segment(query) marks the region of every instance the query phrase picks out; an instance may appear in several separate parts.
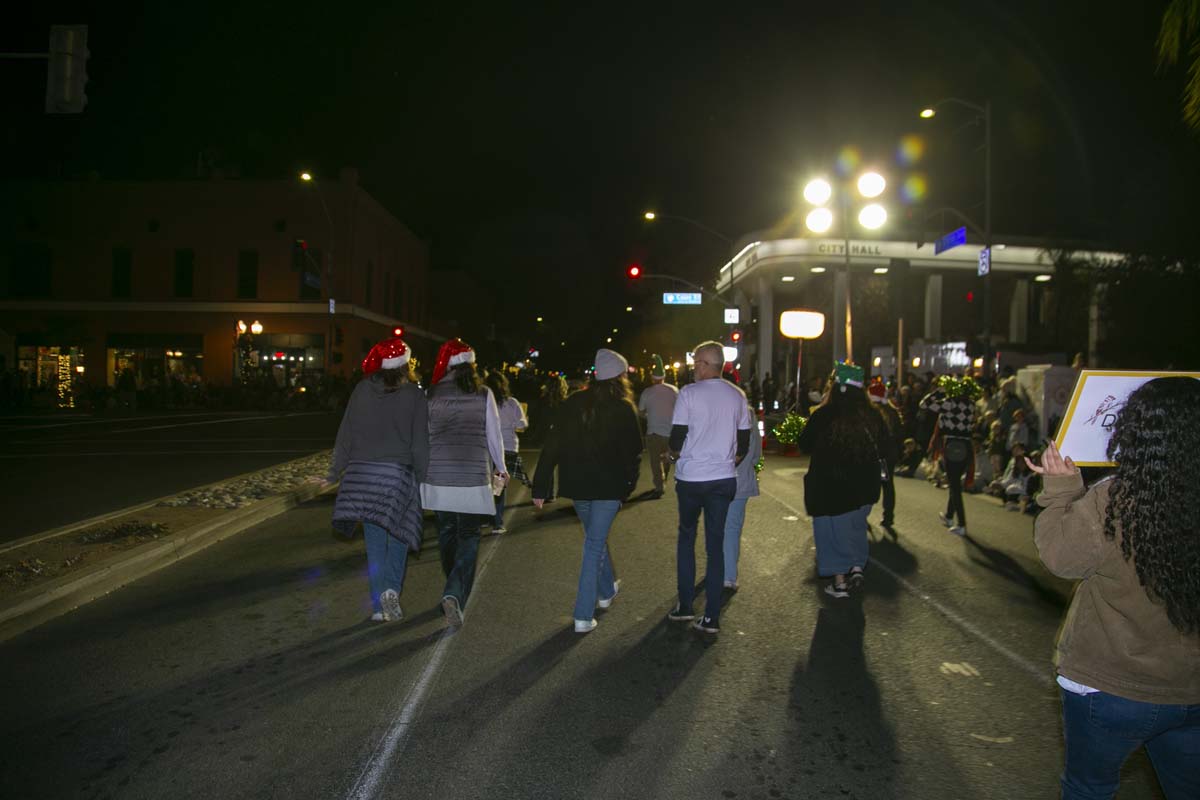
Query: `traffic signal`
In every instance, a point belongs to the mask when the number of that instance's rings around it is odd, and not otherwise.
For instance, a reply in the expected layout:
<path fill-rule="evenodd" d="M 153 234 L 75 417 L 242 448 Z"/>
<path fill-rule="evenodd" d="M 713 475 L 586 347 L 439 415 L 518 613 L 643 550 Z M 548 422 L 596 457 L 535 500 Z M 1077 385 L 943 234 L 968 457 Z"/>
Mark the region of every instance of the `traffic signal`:
<path fill-rule="evenodd" d="M 339 346 L 343 344 L 344 338 L 344 330 L 340 327 L 336 327 L 334 330 L 334 343 Z"/>
<path fill-rule="evenodd" d="M 967 303 L 973 303 L 975 296 L 973 290 L 967 290 L 965 298 Z"/>
<path fill-rule="evenodd" d="M 401 326 L 395 326 L 392 330 L 393 337 L 402 337 L 405 329 Z"/>
<path fill-rule="evenodd" d="M 733 343 L 736 344 L 740 342 L 742 337 L 742 332 L 738 329 L 734 329 L 731 333 L 730 337 Z"/>
<path fill-rule="evenodd" d="M 76 114 L 82 112 L 87 103 L 85 88 L 87 81 L 86 63 L 90 55 L 87 45 L 88 25 L 52 25 L 50 31 L 49 56 L 45 103 L 45 111 L 49 114 Z"/>
<path fill-rule="evenodd" d="M 627 269 L 627 274 L 630 279 L 639 279 L 642 273 L 642 268 L 636 264 L 632 264 Z"/>

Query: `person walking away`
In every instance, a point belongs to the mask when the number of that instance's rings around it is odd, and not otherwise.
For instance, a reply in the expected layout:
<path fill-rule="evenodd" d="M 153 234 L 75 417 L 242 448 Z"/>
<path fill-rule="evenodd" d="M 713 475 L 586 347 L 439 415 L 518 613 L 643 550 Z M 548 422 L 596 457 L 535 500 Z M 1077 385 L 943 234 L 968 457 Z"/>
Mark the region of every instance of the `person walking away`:
<path fill-rule="evenodd" d="M 1035 523 L 1035 543 L 1045 567 L 1062 578 L 1079 580 L 1057 642 L 1056 669 L 1063 712 L 1065 760 L 1061 781 L 1063 799 L 1111 798 L 1118 789 L 1121 767 L 1131 753 L 1144 746 L 1167 799 L 1200 798 L 1200 495 L 1195 491 L 1194 476 L 1200 473 L 1200 381 L 1185 377 L 1154 378 L 1133 392 L 1117 417 L 1106 452 L 1118 464 L 1114 473 L 1087 489 L 1078 468 L 1049 443 L 1039 465 L 1029 460 L 1028 467 L 1042 476 L 1043 488 L 1037 501 L 1043 508 Z"/>
<path fill-rule="evenodd" d="M 528 421 L 519 401 L 512 396 L 508 378 L 502 371 L 494 370 L 488 374 L 487 384 L 497 402 L 504 456 L 504 470 L 510 477 L 529 487 L 530 482 L 519 454 L 519 433 L 528 427 Z M 503 514 L 505 507 L 507 486 L 503 486 L 495 498 L 495 513 L 492 526 L 492 534 L 502 534 L 507 532 L 504 523 Z"/>
<path fill-rule="evenodd" d="M 420 551 L 423 523 L 418 484 L 425 478 L 429 460 L 429 442 L 426 397 L 416 384 L 409 349 L 401 338 L 391 338 L 374 345 L 362 365 L 363 379 L 355 386 L 338 430 L 329 473 L 323 482 L 326 486 L 341 480 L 333 514 L 333 526 L 344 535 L 351 535 L 359 522 L 363 527 L 368 566 L 368 582 L 373 621 L 400 621 L 404 616 L 399 600 L 409 551 Z"/>
<path fill-rule="evenodd" d="M 650 499 L 663 498 L 665 482 L 669 474 L 670 466 L 667 456 L 672 417 L 679 392 L 678 388 L 665 382 L 665 370 L 661 355 L 653 354 L 655 364 L 651 373 L 652 384 L 642 392 L 638 402 L 638 412 L 646 418 L 646 445 L 653 487 Z"/>
<path fill-rule="evenodd" d="M 818 575 L 832 580 L 823 591 L 837 599 L 847 598 L 851 587 L 863 584 L 868 557 L 867 520 L 872 505 L 879 500 L 887 469 L 879 448 L 888 435 L 884 420 L 872 407 L 863 388 L 864 370 L 856 364 L 838 362 L 832 376 L 832 383 L 821 403 L 811 415 L 798 441 L 798 450 L 810 454 L 810 465 L 804 479 L 805 510 L 812 517 Z"/>
<path fill-rule="evenodd" d="M 736 468 L 749 452 L 752 423 L 745 395 L 740 389 L 721 379 L 724 358 L 722 346 L 715 341 L 705 341 L 694 348 L 694 382 L 680 389 L 672 420 L 669 457 L 676 465 L 676 489 L 679 518 L 677 546 L 677 577 L 678 603 L 667 617 L 674 621 L 694 621 L 693 627 L 705 633 L 718 634 L 724 576 L 724 536 L 729 506 L 737 491 Z M 704 515 L 706 555 L 705 604 L 704 615 L 697 618 L 692 609 L 695 589 L 695 541 L 701 511 Z"/>
<path fill-rule="evenodd" d="M 457 337 L 442 344 L 435 362 L 429 394 L 429 422 L 430 456 L 426 479 L 420 487 L 423 508 L 435 511 L 442 568 L 446 578 L 442 601 L 443 612 L 450 627 L 461 627 L 475 576 L 481 522 L 495 514 L 493 482 L 507 484 L 499 415 L 493 393 L 481 384 L 476 372 L 474 350 Z"/>
<path fill-rule="evenodd" d="M 975 412 L 974 401 L 980 389 L 971 377 L 942 376 L 936 383 L 937 388 L 921 400 L 920 407 L 937 415 L 937 425 L 942 437 L 942 451 L 949 492 L 946 513 L 939 513 L 939 519 L 952 535 L 965 536 L 967 524 L 963 496 L 964 475 L 973 456 L 972 432 Z"/>
<path fill-rule="evenodd" d="M 737 592 L 739 588 L 738 571 L 741 538 L 744 526 L 746 508 L 749 498 L 759 496 L 758 476 L 763 458 L 762 437 L 753 429 L 750 438 L 748 455 L 736 466 L 736 477 L 737 485 L 734 498 L 731 502 L 727 514 L 724 535 L 724 588 Z M 723 372 L 723 377 L 735 386 L 739 384 L 736 371 L 728 369 Z M 749 406 L 752 421 L 755 417 L 753 401 Z"/>
<path fill-rule="evenodd" d="M 887 476 L 882 485 L 882 526 L 895 537 L 894 524 L 895 502 L 896 498 L 894 480 L 896 467 L 904 441 L 903 428 L 898 410 L 888 400 L 886 387 L 882 380 L 877 378 L 868 387 L 868 396 L 883 419 L 887 430 L 887 435 L 884 441 L 878 443 L 881 454 L 887 465 Z"/>
<path fill-rule="evenodd" d="M 544 504 L 557 468 L 561 495 L 571 498 L 584 530 L 583 554 L 573 615 L 575 633 L 586 633 L 596 628 L 595 608 L 609 609 L 620 588 L 608 543 L 610 528 L 622 504 L 636 486 L 642 451 L 641 431 L 624 357 L 610 349 L 598 349 L 594 361 L 594 379 L 588 389 L 573 394 L 565 400 L 543 447 L 534 477 L 533 502 L 536 508 Z"/>

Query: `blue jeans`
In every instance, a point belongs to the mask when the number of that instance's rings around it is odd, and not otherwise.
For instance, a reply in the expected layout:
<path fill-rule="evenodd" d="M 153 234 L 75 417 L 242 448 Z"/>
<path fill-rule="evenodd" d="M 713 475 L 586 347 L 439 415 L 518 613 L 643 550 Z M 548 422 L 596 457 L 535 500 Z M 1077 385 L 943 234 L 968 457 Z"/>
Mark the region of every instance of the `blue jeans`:
<path fill-rule="evenodd" d="M 719 620 L 725 570 L 724 548 L 725 526 L 729 507 L 736 493 L 736 478 L 708 481 L 685 481 L 677 479 L 676 484 L 679 518 L 677 546 L 677 586 L 680 610 L 690 611 L 694 600 L 695 580 L 695 541 L 700 515 L 703 510 L 707 564 L 705 583 L 705 615 L 715 622 Z"/>
<path fill-rule="evenodd" d="M 582 523 L 585 534 L 582 559 L 574 616 L 576 620 L 592 620 L 598 597 L 611 598 L 615 593 L 615 572 L 607 540 L 612 523 L 621 506 L 620 500 L 574 500 L 574 507 Z"/>
<path fill-rule="evenodd" d="M 833 516 L 819 516 L 813 518 L 813 526 L 818 573 L 822 576 L 846 575 L 852 567 L 866 567 L 869 555 L 867 532 L 867 519 L 871 506 L 865 505 L 856 510 Z"/>
<path fill-rule="evenodd" d="M 736 498 L 729 504 L 724 531 L 724 581 L 729 582 L 736 582 L 738 577 L 738 564 L 740 553 L 740 541 L 744 523 L 746 507 L 748 498 Z"/>
<path fill-rule="evenodd" d="M 367 557 L 368 581 L 373 611 L 378 612 L 382 610 L 379 600 L 380 594 L 388 588 L 401 593 L 408 554 L 408 547 L 403 542 L 387 533 L 385 529 L 370 523 L 363 523 Z"/>
<path fill-rule="evenodd" d="M 1138 747 L 1145 746 L 1167 800 L 1200 797 L 1200 705 L 1174 705 L 1139 702 L 1103 692 L 1080 695 L 1062 689 L 1061 693 L 1066 757 L 1061 783 L 1063 800 L 1111 798 L 1117 791 L 1121 766 Z"/>
<path fill-rule="evenodd" d="M 440 511 L 435 511 L 442 568 L 447 579 L 442 596 L 453 596 L 458 600 L 460 608 L 465 609 L 474 581 L 479 544 L 481 522 L 485 517 L 478 514 Z"/>

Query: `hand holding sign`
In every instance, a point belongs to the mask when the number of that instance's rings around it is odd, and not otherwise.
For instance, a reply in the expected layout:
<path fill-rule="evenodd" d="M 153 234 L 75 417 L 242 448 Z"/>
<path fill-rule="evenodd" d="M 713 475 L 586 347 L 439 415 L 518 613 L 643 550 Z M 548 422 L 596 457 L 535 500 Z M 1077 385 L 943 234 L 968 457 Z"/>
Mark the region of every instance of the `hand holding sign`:
<path fill-rule="evenodd" d="M 1078 471 L 1075 464 L 1069 457 L 1065 458 L 1061 455 L 1054 442 L 1048 442 L 1042 456 L 1042 462 L 1040 466 L 1034 463 L 1028 456 L 1024 457 L 1026 465 L 1034 472 L 1043 476 L 1068 476 L 1076 474 Z"/>

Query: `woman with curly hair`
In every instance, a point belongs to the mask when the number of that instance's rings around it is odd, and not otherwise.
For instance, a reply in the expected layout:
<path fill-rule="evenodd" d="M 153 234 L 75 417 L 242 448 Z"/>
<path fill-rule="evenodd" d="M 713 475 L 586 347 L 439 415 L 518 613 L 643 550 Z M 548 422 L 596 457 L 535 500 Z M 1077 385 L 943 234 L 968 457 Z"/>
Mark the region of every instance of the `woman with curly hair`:
<path fill-rule="evenodd" d="M 1057 680 L 1061 688 L 1066 755 L 1061 784 L 1064 798 L 1111 798 L 1118 788 L 1120 768 L 1131 753 L 1144 744 L 1168 800 L 1200 797 L 1200 495 L 1194 485 L 1200 471 L 1200 380 L 1173 376 L 1152 380 L 1132 393 L 1117 418 L 1108 447 L 1109 458 L 1119 463 L 1113 475 L 1086 490 L 1078 468 L 1049 443 L 1040 466 L 1028 461 L 1030 468 L 1043 476 L 1044 490 L 1037 500 L 1044 508 L 1035 525 L 1035 540 L 1043 563 L 1058 576 L 1080 580 L 1057 643 Z"/>

